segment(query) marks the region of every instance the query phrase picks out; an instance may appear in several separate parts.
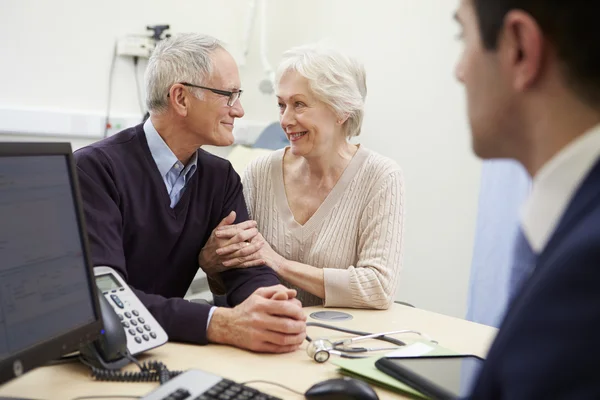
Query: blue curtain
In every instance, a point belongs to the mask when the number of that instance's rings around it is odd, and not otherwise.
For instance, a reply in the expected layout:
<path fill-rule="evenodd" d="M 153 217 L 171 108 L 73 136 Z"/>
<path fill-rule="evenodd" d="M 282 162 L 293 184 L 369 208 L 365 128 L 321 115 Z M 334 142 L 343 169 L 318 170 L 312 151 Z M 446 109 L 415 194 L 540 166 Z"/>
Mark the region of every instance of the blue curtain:
<path fill-rule="evenodd" d="M 476 322 L 497 327 L 502 319 L 508 299 L 508 290 L 513 248 L 519 225 L 521 207 L 530 190 L 531 179 L 519 163 L 509 160 L 490 160 L 483 164 L 476 230 L 470 282 L 467 319 Z"/>

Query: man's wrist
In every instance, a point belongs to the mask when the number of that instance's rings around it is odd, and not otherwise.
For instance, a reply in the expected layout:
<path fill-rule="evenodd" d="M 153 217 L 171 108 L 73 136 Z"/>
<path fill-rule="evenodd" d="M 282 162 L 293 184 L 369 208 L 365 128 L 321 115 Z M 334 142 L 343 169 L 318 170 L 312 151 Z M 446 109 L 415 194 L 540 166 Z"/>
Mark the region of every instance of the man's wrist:
<path fill-rule="evenodd" d="M 222 307 L 217 307 L 214 311 L 207 329 L 207 338 L 210 343 L 225 344 L 229 344 L 230 323 L 232 320 L 233 309 Z"/>

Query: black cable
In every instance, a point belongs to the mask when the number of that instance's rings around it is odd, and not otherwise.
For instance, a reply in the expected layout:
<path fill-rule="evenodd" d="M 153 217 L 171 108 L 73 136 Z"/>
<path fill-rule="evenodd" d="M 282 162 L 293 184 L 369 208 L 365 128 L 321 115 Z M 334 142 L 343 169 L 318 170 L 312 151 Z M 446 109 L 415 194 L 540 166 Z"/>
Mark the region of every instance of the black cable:
<path fill-rule="evenodd" d="M 98 368 L 92 365 L 84 359 L 80 357 L 80 361 L 89 367 L 91 371 L 92 378 L 98 381 L 127 382 L 160 382 L 161 385 L 167 382 L 174 377 L 182 373 L 184 371 L 170 371 L 163 362 L 154 361 L 150 361 L 140 364 L 139 361 L 130 355 L 124 355 L 137 365 L 141 372 L 125 372 L 118 370 L 113 370 Z"/>
<path fill-rule="evenodd" d="M 138 64 L 139 59 L 138 55 L 133 57 L 134 69 L 135 79 L 137 92 L 137 96 L 140 109 L 142 115 L 145 115 L 145 111 L 142 98 L 141 90 L 141 86 L 139 81 Z"/>
<path fill-rule="evenodd" d="M 112 85 L 115 66 L 116 59 L 117 55 L 117 41 L 115 41 L 114 49 L 110 68 L 108 86 L 108 94 L 106 112 L 105 120 L 104 133 L 103 137 L 106 138 L 108 135 L 108 128 L 110 121 L 110 109 L 112 94 Z"/>
<path fill-rule="evenodd" d="M 252 381 L 247 381 L 240 384 L 245 385 L 246 385 L 254 383 L 265 383 L 277 386 L 287 390 L 295 394 L 297 394 L 304 397 L 304 393 L 297 391 L 279 383 L 269 381 L 261 380 L 250 380 Z"/>
<path fill-rule="evenodd" d="M 82 396 L 71 399 L 74 400 L 81 400 L 102 399 L 121 399 L 125 398 L 130 399 L 139 399 L 142 397 L 140 396 L 124 395 L 120 396 L 116 395 L 105 395 L 103 396 Z"/>

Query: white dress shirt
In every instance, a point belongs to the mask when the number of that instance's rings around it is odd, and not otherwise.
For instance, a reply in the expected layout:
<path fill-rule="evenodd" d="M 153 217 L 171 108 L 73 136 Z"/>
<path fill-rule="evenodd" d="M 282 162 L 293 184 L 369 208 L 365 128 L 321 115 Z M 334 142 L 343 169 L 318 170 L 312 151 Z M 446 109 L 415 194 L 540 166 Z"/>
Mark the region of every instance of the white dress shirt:
<path fill-rule="evenodd" d="M 538 254 L 542 252 L 550 239 L 573 197 L 583 181 L 600 157 L 600 124 L 585 133 L 563 149 L 544 165 L 533 179 L 532 191 L 524 206 L 522 214 L 522 228 L 533 250 Z"/>

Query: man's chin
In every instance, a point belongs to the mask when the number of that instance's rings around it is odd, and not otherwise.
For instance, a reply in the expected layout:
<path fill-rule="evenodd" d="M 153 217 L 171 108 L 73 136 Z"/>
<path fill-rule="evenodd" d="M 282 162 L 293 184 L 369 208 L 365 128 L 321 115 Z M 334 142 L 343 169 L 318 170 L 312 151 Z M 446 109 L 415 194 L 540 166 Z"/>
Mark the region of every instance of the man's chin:
<path fill-rule="evenodd" d="M 216 139 L 214 145 L 217 146 L 223 147 L 232 145 L 235 141 L 233 134 L 231 132 L 227 132 L 227 133 L 220 134 Z"/>

